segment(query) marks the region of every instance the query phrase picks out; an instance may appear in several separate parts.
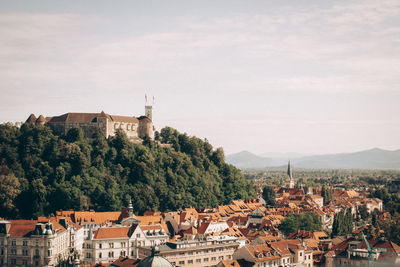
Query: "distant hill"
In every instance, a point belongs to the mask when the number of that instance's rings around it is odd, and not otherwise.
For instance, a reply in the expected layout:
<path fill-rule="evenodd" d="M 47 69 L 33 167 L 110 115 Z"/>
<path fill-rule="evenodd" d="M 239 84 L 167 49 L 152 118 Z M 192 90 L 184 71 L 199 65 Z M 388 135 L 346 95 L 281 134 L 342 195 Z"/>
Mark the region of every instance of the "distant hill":
<path fill-rule="evenodd" d="M 390 151 L 377 148 L 373 148 L 373 149 L 351 153 L 331 154 L 307 156 L 292 159 L 293 166 L 300 168 L 310 168 L 319 169 L 323 168 L 342 169 L 348 169 L 352 168 L 357 169 L 400 169 L 400 150 Z M 226 157 L 226 161 L 234 165 L 239 168 L 261 168 L 285 165 L 287 161 L 280 158 L 268 158 L 256 155 L 246 151 L 247 152 L 240 152 Z"/>
<path fill-rule="evenodd" d="M 227 162 L 239 168 L 262 168 L 270 166 L 273 166 L 277 163 L 272 160 L 272 159 L 256 155 L 250 152 L 246 151 L 242 151 L 235 154 L 227 155 L 226 158 L 226 162 Z"/>

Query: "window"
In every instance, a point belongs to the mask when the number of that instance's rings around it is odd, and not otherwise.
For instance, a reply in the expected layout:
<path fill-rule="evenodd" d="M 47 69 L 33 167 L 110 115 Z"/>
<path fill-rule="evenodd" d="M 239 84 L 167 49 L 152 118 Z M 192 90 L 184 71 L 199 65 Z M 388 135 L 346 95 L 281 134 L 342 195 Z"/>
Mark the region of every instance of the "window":
<path fill-rule="evenodd" d="M 126 255 L 126 251 L 120 251 L 120 256 L 123 257 Z"/>
<path fill-rule="evenodd" d="M 28 245 L 28 241 L 23 241 L 23 246 L 27 246 Z"/>
<path fill-rule="evenodd" d="M 99 256 L 97 257 L 102 258 L 102 253 L 99 253 Z"/>
<path fill-rule="evenodd" d="M 311 259 L 311 255 L 310 256 L 309 254 L 308 259 Z"/>
<path fill-rule="evenodd" d="M 2 247 L 0 255 L 4 255 L 4 249 Z"/>
<path fill-rule="evenodd" d="M 86 248 L 89 249 L 91 248 L 90 244 L 86 244 Z"/>
<path fill-rule="evenodd" d="M 27 264 L 27 260 L 22 260 L 22 264 L 26 266 Z"/>
<path fill-rule="evenodd" d="M 51 246 L 51 242 L 49 240 L 47 246 L 50 247 Z"/>
<path fill-rule="evenodd" d="M 212 257 L 211 259 L 212 261 L 216 261 L 216 257 Z"/>
<path fill-rule="evenodd" d="M 38 246 L 39 245 L 39 241 L 37 240 L 36 240 L 35 245 Z"/>
<path fill-rule="evenodd" d="M 86 258 L 91 258 L 91 253 L 86 253 Z"/>
<path fill-rule="evenodd" d="M 203 258 L 205 259 L 202 261 L 207 262 L 209 261 L 209 258 Z"/>
<path fill-rule="evenodd" d="M 102 247 L 102 244 L 101 243 L 97 244 L 99 245 L 99 249 L 103 248 Z"/>
<path fill-rule="evenodd" d="M 299 256 L 302 257 L 302 252 L 301 253 L 300 251 Z"/>
<path fill-rule="evenodd" d="M 26 256 L 28 255 L 28 250 L 23 250 L 22 253 L 25 257 Z"/>
<path fill-rule="evenodd" d="M 109 248 L 114 248 L 114 243 L 109 243 Z"/>
<path fill-rule="evenodd" d="M 16 255 L 16 249 L 11 249 L 11 255 Z"/>
<path fill-rule="evenodd" d="M 188 264 L 193 264 L 193 260 L 188 260 Z"/>
<path fill-rule="evenodd" d="M 181 265 L 184 265 L 185 263 L 185 261 L 179 261 L 180 266 Z"/>
<path fill-rule="evenodd" d="M 201 263 L 201 259 L 196 259 L 196 263 Z"/>
<path fill-rule="evenodd" d="M 11 263 L 12 265 L 16 265 L 16 259 L 11 259 Z"/>
<path fill-rule="evenodd" d="M 51 255 L 51 250 L 48 250 L 48 253 L 47 253 L 50 258 Z"/>
<path fill-rule="evenodd" d="M 140 233 L 136 234 L 136 237 L 139 238 L 140 238 Z"/>
<path fill-rule="evenodd" d="M 224 256 L 220 256 L 219 259 L 219 260 L 223 260 L 224 258 Z"/>
<path fill-rule="evenodd" d="M 108 256 L 112 258 L 113 256 L 114 258 L 114 252 L 112 251 L 108 253 Z"/>
<path fill-rule="evenodd" d="M 39 250 L 37 248 L 35 251 L 35 255 L 38 256 L 39 256 Z"/>
<path fill-rule="evenodd" d="M 121 247 L 124 248 L 126 247 L 126 243 L 125 242 L 121 242 Z"/>
<path fill-rule="evenodd" d="M 12 246 L 16 246 L 16 240 L 12 240 L 11 244 Z"/>

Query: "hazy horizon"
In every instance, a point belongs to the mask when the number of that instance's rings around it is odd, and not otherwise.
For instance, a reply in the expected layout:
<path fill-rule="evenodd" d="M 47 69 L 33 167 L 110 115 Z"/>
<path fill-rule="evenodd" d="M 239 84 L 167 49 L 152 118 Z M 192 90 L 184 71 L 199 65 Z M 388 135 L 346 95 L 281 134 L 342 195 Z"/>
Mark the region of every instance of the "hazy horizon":
<path fill-rule="evenodd" d="M 105 112 L 111 114 L 139 116 L 144 114 L 144 95 L 155 96 L 154 123 L 157 130 L 168 125 L 188 134 L 208 139 L 214 147 L 223 147 L 227 155 L 246 150 L 259 155 L 269 151 L 285 153 L 292 151 L 307 154 L 323 154 L 356 152 L 376 147 L 389 150 L 400 149 L 400 2 L 395 0 L 375 1 L 217 1 L 150 1 L 143 3 L 128 1 L 111 2 L 102 0 L 72 1 L 16 1 L 0 2 L 0 91 L 2 95 L 0 111 L 0 122 L 25 121 L 30 114 L 52 116 L 73 112 Z"/>
<path fill-rule="evenodd" d="M 361 150 L 344 152 L 328 153 L 330 152 L 324 153 L 305 153 L 293 151 L 291 152 L 278 152 L 270 151 L 259 153 L 255 153 L 251 151 L 247 150 L 242 150 L 237 152 L 226 154 L 227 155 L 231 155 L 243 152 L 248 152 L 255 155 L 263 157 L 273 157 L 277 158 L 281 157 L 284 158 L 288 157 L 292 155 L 295 156 L 292 158 L 297 158 L 309 156 L 317 156 L 331 154 L 343 154 L 354 153 L 378 149 L 389 151 L 396 151 L 400 150 L 400 148 L 394 149 L 385 149 L 377 147 L 372 147 L 370 148 L 363 149 Z"/>

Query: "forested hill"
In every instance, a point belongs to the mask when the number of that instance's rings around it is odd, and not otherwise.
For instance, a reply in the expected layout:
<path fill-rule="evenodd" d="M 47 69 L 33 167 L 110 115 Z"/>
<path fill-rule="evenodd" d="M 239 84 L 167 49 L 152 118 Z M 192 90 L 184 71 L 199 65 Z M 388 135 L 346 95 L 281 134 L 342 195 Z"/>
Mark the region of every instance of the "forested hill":
<path fill-rule="evenodd" d="M 7 124 L 1 124 L 0 132 L 0 216 L 6 218 L 34 218 L 38 216 L 54 214 L 56 210 L 77 210 L 116 211 L 127 206 L 129 199 L 132 198 L 135 213 L 140 214 L 147 210 L 167 211 L 192 206 L 201 208 L 212 207 L 238 199 L 255 197 L 254 190 L 238 169 L 224 162 L 224 154 L 222 149 L 215 149 L 207 142 L 195 137 L 190 137 L 168 127 L 156 134 L 156 139 L 163 143 L 171 144 L 171 147 L 162 147 L 156 142 L 147 139 L 141 144 L 134 144 L 128 141 L 126 134 L 119 130 L 114 138 L 106 138 L 98 133 L 91 139 L 84 138 L 81 128 L 71 129 L 66 136 L 56 136 L 48 127 L 25 124 L 20 128 Z"/>

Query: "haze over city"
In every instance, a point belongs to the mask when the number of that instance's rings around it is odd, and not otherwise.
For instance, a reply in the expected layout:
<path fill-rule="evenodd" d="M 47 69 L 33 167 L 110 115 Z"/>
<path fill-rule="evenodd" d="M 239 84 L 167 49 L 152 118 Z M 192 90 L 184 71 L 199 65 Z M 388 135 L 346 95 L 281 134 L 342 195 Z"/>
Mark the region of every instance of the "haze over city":
<path fill-rule="evenodd" d="M 70 112 L 105 112 L 113 114 L 139 116 L 144 114 L 144 96 L 155 97 L 154 110 L 154 123 L 157 129 L 170 126 L 188 134 L 208 139 L 215 147 L 223 147 L 227 154 L 245 150 L 257 153 L 275 152 L 328 153 L 350 152 L 377 147 L 393 150 L 400 148 L 400 63 L 400 1 L 383 1 L 147 1 L 142 3 L 129 1 L 10 1 L 0 3 L 0 90 L 2 97 L 0 109 L 0 122 L 25 121 L 29 114 L 52 116 Z"/>

